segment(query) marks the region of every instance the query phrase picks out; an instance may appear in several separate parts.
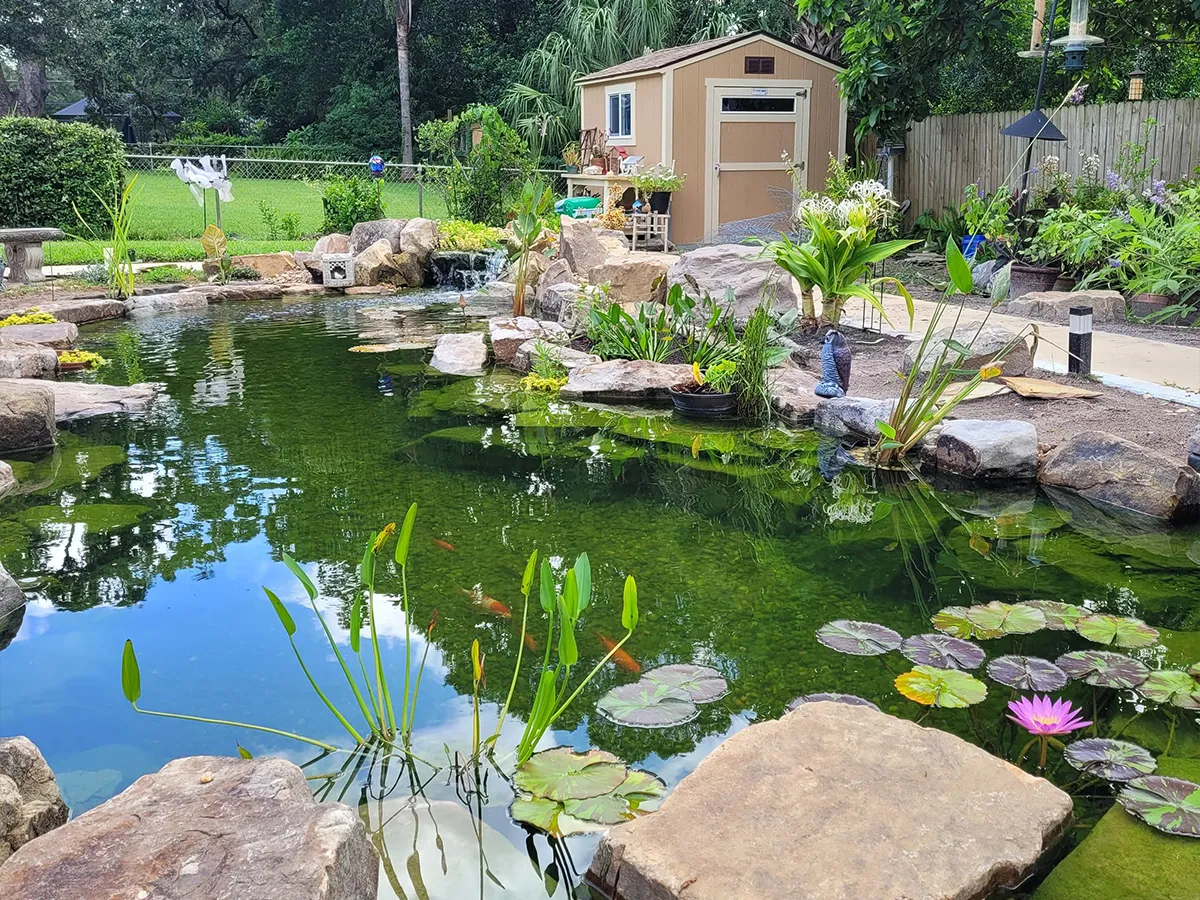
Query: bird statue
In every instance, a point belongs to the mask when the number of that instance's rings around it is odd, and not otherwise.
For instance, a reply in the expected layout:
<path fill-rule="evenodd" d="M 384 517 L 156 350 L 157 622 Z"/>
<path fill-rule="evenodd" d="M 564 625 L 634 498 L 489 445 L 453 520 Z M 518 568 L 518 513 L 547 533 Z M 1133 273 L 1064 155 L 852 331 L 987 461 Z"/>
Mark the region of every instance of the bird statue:
<path fill-rule="evenodd" d="M 821 350 L 822 377 L 816 386 L 814 391 L 817 396 L 828 398 L 844 397 L 849 387 L 852 355 L 844 336 L 834 329 L 826 334 Z"/>
<path fill-rule="evenodd" d="M 211 189 L 216 190 L 221 201 L 226 202 L 232 201 L 231 183 L 225 170 L 225 163 L 221 161 L 221 168 L 217 168 L 212 157 L 204 156 L 194 162 L 177 158 L 172 161 L 171 166 L 180 180 L 187 184 L 198 204 L 203 206 L 203 190 Z"/>

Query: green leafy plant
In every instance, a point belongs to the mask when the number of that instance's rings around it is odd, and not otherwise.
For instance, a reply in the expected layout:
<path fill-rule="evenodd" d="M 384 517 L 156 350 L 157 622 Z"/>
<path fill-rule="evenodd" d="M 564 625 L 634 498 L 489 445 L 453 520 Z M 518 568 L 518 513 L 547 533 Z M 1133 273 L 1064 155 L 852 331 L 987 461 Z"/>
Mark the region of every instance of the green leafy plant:
<path fill-rule="evenodd" d="M 594 303 L 589 311 L 588 334 L 594 344 L 594 351 L 604 359 L 626 359 L 664 362 L 672 352 L 672 337 L 665 306 L 647 303 L 639 304 L 636 316 L 629 315 L 618 303 L 613 302 L 606 307 L 601 303 Z"/>
<path fill-rule="evenodd" d="M 40 311 L 38 307 L 34 306 L 21 313 L 12 313 L 0 320 L 0 328 L 15 325 L 42 324 L 51 324 L 58 321 L 52 314 Z"/>
<path fill-rule="evenodd" d="M 698 299 L 685 293 L 681 284 L 671 285 L 667 298 L 668 324 L 685 362 L 698 364 L 703 369 L 722 361 L 736 357 L 738 349 L 734 320 L 734 295 L 731 288 L 726 289 L 724 304 L 705 293 Z"/>
<path fill-rule="evenodd" d="M 519 245 L 517 261 L 517 271 L 513 303 L 513 316 L 525 316 L 525 297 L 527 290 L 529 260 L 533 244 L 541 235 L 543 228 L 543 213 L 546 208 L 553 205 L 553 194 L 549 187 L 539 180 L 530 180 L 525 183 L 516 207 L 516 214 L 512 222 L 513 232 Z"/>
<path fill-rule="evenodd" d="M 731 359 L 725 359 L 707 368 L 696 381 L 699 385 L 707 387 L 711 393 L 730 393 L 737 383 L 737 363 Z M 693 362 L 693 374 L 700 374 L 699 365 Z"/>
<path fill-rule="evenodd" d="M 658 192 L 674 193 L 682 188 L 687 176 L 683 174 L 676 174 L 673 167 L 663 163 L 652 166 L 639 173 L 632 176 L 631 181 L 636 190 L 645 195 Z"/>
<path fill-rule="evenodd" d="M 971 183 L 964 190 L 964 201 L 960 207 L 960 213 L 966 226 L 966 235 L 983 236 L 990 242 L 1011 246 L 1012 241 L 1008 218 L 1011 196 L 1009 189 L 1005 187 L 999 189 L 990 197 L 984 194 L 978 184 Z"/>
<path fill-rule="evenodd" d="M 567 383 L 567 371 L 552 347 L 540 340 L 535 343 L 531 363 L 531 373 L 521 380 L 521 389 L 525 391 L 535 391 L 556 392 Z"/>
<path fill-rule="evenodd" d="M 303 230 L 298 213 L 285 213 L 280 219 L 280 229 L 283 239 L 287 241 L 296 241 L 303 238 Z"/>
<path fill-rule="evenodd" d="M 280 217 L 278 208 L 264 200 L 260 199 L 257 204 L 267 237 L 271 240 L 279 240 L 281 232 L 280 223 Z"/>
<path fill-rule="evenodd" d="M 136 197 L 133 191 L 138 179 L 135 175 L 123 189 L 115 195 L 111 203 L 97 194 L 95 198 L 108 216 L 107 241 L 112 247 L 102 247 L 107 238 L 90 223 L 83 213 L 73 204 L 78 221 L 88 232 L 89 237 L 73 236 L 88 243 L 102 254 L 108 274 L 108 295 L 113 298 L 124 300 L 133 295 L 135 281 L 132 255 L 130 247 L 130 236 L 133 220 L 133 210 Z"/>
<path fill-rule="evenodd" d="M 574 141 L 564 147 L 561 155 L 564 166 L 579 169 L 582 164 L 581 151 L 580 142 Z"/>
<path fill-rule="evenodd" d="M 216 266 L 218 279 L 224 284 L 228 284 L 232 277 L 232 259 L 228 251 L 228 243 L 224 232 L 214 224 L 209 224 L 202 234 L 200 242 L 205 255 L 205 261 Z"/>
<path fill-rule="evenodd" d="M 498 247 L 503 239 L 503 232 L 493 226 L 457 219 L 442 222 L 438 223 L 438 248 L 445 251 L 480 252 Z"/>
<path fill-rule="evenodd" d="M 59 353 L 58 360 L 60 364 L 72 365 L 81 364 L 88 368 L 96 368 L 107 364 L 108 360 L 99 354 L 91 351 L 83 350 L 69 350 Z"/>
<path fill-rule="evenodd" d="M 322 233 L 342 233 L 349 234 L 355 225 L 361 222 L 377 220 L 383 217 L 384 207 L 382 198 L 383 182 L 360 175 L 346 176 L 329 171 L 323 180 L 322 197 L 324 216 Z"/>
<path fill-rule="evenodd" d="M 144 382 L 145 378 L 144 372 L 141 366 L 139 341 L 136 332 L 124 330 L 118 333 L 116 340 L 116 356 L 123 370 L 126 384 L 132 385 Z"/>

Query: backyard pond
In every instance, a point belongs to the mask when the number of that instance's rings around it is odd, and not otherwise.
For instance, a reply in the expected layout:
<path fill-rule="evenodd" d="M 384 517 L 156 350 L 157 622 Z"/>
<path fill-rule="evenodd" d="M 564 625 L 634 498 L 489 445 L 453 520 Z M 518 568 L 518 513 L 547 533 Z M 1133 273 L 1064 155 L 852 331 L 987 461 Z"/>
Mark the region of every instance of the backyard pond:
<path fill-rule="evenodd" d="M 1028 486 L 954 491 L 902 477 L 865 474 L 810 431 L 689 425 L 666 411 L 579 406 L 521 393 L 509 373 L 465 381 L 429 373 L 421 346 L 436 327 L 473 328 L 450 302 L 423 310 L 419 294 L 402 317 L 378 313 L 379 298 L 314 298 L 208 307 L 204 312 L 86 327 L 82 344 L 112 359 L 101 379 L 160 381 L 166 395 L 145 418 L 91 419 L 69 427 L 53 455 L 11 460 L 21 492 L 0 501 L 0 560 L 32 596 L 16 636 L 0 654 L 0 734 L 26 734 L 41 748 L 76 816 L 180 755 L 277 754 L 305 765 L 318 795 L 362 806 L 386 854 L 380 897 L 586 897 L 579 881 L 597 842 L 594 834 L 552 842 L 511 822 L 512 793 L 503 777 L 533 701 L 546 625 L 535 597 L 524 642 L 520 627 L 522 574 L 535 548 L 560 578 L 583 551 L 591 561 L 592 599 L 579 620 L 577 672 L 588 672 L 622 636 L 622 592 L 626 574 L 637 578 L 641 621 L 623 651 L 602 668 L 540 744 L 600 748 L 675 785 L 724 739 L 756 720 L 779 717 L 793 698 L 815 692 L 847 692 L 1015 758 L 1027 736 L 1003 717 L 1013 692 L 998 686 L 972 710 L 926 709 L 898 695 L 892 680 L 910 666 L 897 652 L 878 658 L 841 655 L 816 642 L 816 631 L 831 620 L 876 621 L 906 636 L 930 632 L 930 617 L 944 607 L 1024 600 L 1060 601 L 1144 620 L 1160 632 L 1152 646 L 1128 651 L 1151 668 L 1186 668 L 1200 660 L 1200 530 L 1144 532 Z M 427 651 L 412 751 L 444 768 L 359 765 L 262 732 L 137 715 L 121 694 L 121 653 L 127 638 L 137 646 L 144 708 L 263 724 L 345 746 L 346 736 L 307 683 L 263 586 L 279 595 L 296 623 L 295 644 L 332 700 L 344 709 L 356 707 L 302 586 L 281 561 L 288 552 L 319 588 L 318 604 L 340 647 L 350 646 L 351 607 L 365 542 L 386 523 L 399 521 L 414 501 L 419 507 L 407 565 L 414 663 Z M 624 727 L 593 713 L 600 697 L 657 666 L 692 662 L 720 670 L 730 691 L 683 725 L 652 730 Z M 1124 726 L 1124 737 L 1176 758 L 1200 759 L 1200 732 L 1194 712 L 1138 711 L 1135 694 L 1073 683 L 1064 691 L 1105 734 Z M 489 734 L 507 695 L 519 646 L 529 647 L 496 754 L 500 768 L 456 774 L 449 762 L 472 745 L 473 641 L 485 654 L 480 719 Z M 389 551 L 379 555 L 375 626 L 393 683 L 403 680 L 405 619 L 397 600 L 403 590 Z M 1094 646 L 1072 632 L 1046 631 L 984 642 L 989 657 L 1014 653 L 1050 657 Z M 1093 822 L 1111 800 L 1097 792 L 1078 801 L 1082 822 Z M 391 341 L 410 348 L 381 354 L 348 352 L 352 346 Z"/>

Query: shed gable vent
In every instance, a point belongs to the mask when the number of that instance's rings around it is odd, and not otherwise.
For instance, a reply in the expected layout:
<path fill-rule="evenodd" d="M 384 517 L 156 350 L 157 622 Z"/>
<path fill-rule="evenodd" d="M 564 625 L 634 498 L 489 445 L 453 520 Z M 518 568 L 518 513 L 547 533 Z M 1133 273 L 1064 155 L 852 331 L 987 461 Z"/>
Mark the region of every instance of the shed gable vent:
<path fill-rule="evenodd" d="M 744 70 L 745 74 L 775 74 L 775 58 L 771 56 L 745 56 L 745 61 Z"/>

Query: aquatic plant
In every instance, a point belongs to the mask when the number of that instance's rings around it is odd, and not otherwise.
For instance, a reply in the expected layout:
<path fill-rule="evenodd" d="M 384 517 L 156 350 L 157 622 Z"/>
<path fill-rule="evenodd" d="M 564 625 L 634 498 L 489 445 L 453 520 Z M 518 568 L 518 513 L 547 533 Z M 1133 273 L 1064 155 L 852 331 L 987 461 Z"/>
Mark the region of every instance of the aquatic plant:
<path fill-rule="evenodd" d="M 670 286 L 666 300 L 668 324 L 685 363 L 699 365 L 703 370 L 726 360 L 736 360 L 739 348 L 734 319 L 735 297 L 732 288 L 727 288 L 722 303 L 693 284 L 699 299 L 686 293 L 680 283 Z"/>
<path fill-rule="evenodd" d="M 60 364 L 71 365 L 81 364 L 88 368 L 96 368 L 107 364 L 108 360 L 99 354 L 91 351 L 83 350 L 67 350 L 59 353 L 58 360 Z"/>
<path fill-rule="evenodd" d="M 1012 655 L 995 658 L 988 663 L 986 672 L 995 681 L 1018 690 L 1049 691 L 1059 690 L 1068 683 L 1069 677 L 1063 670 L 1050 661 L 1034 657 Z"/>
<path fill-rule="evenodd" d="M 687 723 L 700 715 L 696 705 L 713 703 L 727 695 L 729 689 L 727 681 L 718 671 L 709 667 L 690 664 L 672 664 L 647 672 L 638 682 L 615 687 L 602 697 L 597 705 L 597 711 L 618 725 L 643 728 L 666 728 Z"/>
<path fill-rule="evenodd" d="M 1122 689 L 1138 688 L 1150 675 L 1149 669 L 1140 661 L 1121 654 L 1102 651 L 1077 651 L 1063 654 L 1054 663 L 1073 679 L 1082 680 L 1093 686 Z"/>
<path fill-rule="evenodd" d="M 1135 778 L 1153 773 L 1158 763 L 1149 752 L 1138 745 L 1129 742 L 1104 738 L 1087 738 L 1068 744 L 1064 752 L 1064 758 L 1067 763 L 1079 771 L 1110 781 L 1129 781 Z"/>
<path fill-rule="evenodd" d="M 115 193 L 111 203 L 92 189 L 93 194 L 108 217 L 108 233 L 105 237 L 90 223 L 72 202 L 72 208 L 77 218 L 87 231 L 89 236 L 73 235 L 71 236 L 86 243 L 104 260 L 108 276 L 108 295 L 115 299 L 124 300 L 133 295 L 135 281 L 130 241 L 135 197 L 134 188 L 139 178 L 135 174 L 119 193 Z M 112 247 L 102 246 L 107 241 Z"/>
<path fill-rule="evenodd" d="M 1126 810 L 1151 826 L 1168 834 L 1200 838 L 1200 785 L 1181 779 L 1158 776 L 1147 776 L 1130 780 L 1116 799 Z"/>
<path fill-rule="evenodd" d="M 527 289 L 529 260 L 533 245 L 542 234 L 544 214 L 553 204 L 553 194 L 550 188 L 539 180 L 526 180 L 516 205 L 515 215 L 512 221 L 513 232 L 519 246 L 517 257 L 517 270 L 512 311 L 514 316 L 525 316 L 525 297 Z"/>
<path fill-rule="evenodd" d="M 1023 697 L 1009 703 L 1008 707 L 1012 714 L 1007 717 L 1029 732 L 1033 736 L 1018 755 L 1018 763 L 1024 760 L 1025 756 L 1034 743 L 1040 742 L 1039 771 L 1045 771 L 1048 747 L 1052 744 L 1058 749 L 1066 749 L 1054 737 L 1072 732 L 1091 725 L 1092 721 L 1081 719 L 1082 711 L 1077 709 L 1067 700 L 1052 701 L 1048 695 L 1035 696 L 1031 698 Z"/>
<path fill-rule="evenodd" d="M 1074 622 L 1074 630 L 1092 642 L 1126 648 L 1142 648 L 1151 646 L 1158 642 L 1159 632 L 1139 619 L 1112 615 L 1095 614 L 1082 616 Z"/>
<path fill-rule="evenodd" d="M 984 663 L 985 651 L 969 641 L 939 633 L 918 635 L 904 639 L 899 649 L 902 655 L 914 663 L 946 669 L 975 669 Z"/>
<path fill-rule="evenodd" d="M 896 689 L 905 697 L 925 706 L 945 708 L 965 708 L 981 702 L 987 697 L 987 688 L 985 684 L 969 674 L 956 669 L 943 669 L 925 665 L 918 665 L 911 671 L 895 678 Z"/>
<path fill-rule="evenodd" d="M 606 306 L 594 302 L 589 311 L 587 331 L 595 346 L 593 350 L 605 359 L 649 360 L 656 362 L 665 362 L 672 352 L 672 335 L 667 318 L 667 309 L 650 303 L 639 304 L 635 316 L 629 314 L 615 301 Z"/>
<path fill-rule="evenodd" d="M 821 644 L 842 653 L 863 656 L 881 655 L 900 648 L 903 639 L 900 634 L 889 628 L 875 623 L 846 620 L 837 620 L 821 627 L 817 632 L 816 637 Z"/>

